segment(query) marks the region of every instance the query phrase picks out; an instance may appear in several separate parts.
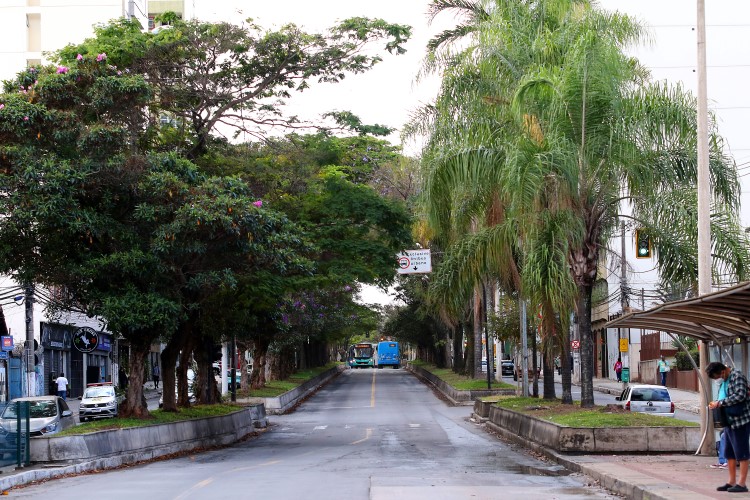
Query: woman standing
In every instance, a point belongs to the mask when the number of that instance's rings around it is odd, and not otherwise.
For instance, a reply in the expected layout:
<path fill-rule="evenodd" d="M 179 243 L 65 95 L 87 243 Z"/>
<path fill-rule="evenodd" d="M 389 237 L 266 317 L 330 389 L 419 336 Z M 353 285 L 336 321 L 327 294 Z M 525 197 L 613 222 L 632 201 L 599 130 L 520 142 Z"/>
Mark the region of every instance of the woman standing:
<path fill-rule="evenodd" d="M 748 471 L 748 461 L 750 457 L 750 408 L 748 397 L 747 378 L 739 371 L 728 367 L 718 362 L 712 362 L 706 368 L 706 373 L 711 380 L 722 380 L 724 398 L 709 403 L 710 409 L 740 405 L 740 413 L 735 416 L 728 416 L 729 426 L 725 428 L 726 440 L 726 447 L 725 452 L 728 464 L 729 480 L 725 485 L 717 487 L 717 491 L 738 492 L 749 492 L 746 483 Z M 739 461 L 739 480 L 737 480 L 736 465 Z"/>

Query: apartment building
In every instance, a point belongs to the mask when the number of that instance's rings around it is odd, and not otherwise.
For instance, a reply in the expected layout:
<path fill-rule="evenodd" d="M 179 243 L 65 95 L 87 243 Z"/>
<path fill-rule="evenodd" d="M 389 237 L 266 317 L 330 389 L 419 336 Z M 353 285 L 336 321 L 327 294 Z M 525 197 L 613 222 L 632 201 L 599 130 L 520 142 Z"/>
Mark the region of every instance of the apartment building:
<path fill-rule="evenodd" d="M 113 19 L 125 17 L 138 20 L 145 29 L 154 29 L 157 25 L 155 19 L 159 14 L 169 11 L 174 12 L 186 19 L 191 19 L 194 0 L 1 0 L 0 8 L 0 81 L 12 78 L 18 72 L 27 66 L 50 63 L 49 54 L 71 43 L 78 43 L 93 35 L 95 25 Z"/>

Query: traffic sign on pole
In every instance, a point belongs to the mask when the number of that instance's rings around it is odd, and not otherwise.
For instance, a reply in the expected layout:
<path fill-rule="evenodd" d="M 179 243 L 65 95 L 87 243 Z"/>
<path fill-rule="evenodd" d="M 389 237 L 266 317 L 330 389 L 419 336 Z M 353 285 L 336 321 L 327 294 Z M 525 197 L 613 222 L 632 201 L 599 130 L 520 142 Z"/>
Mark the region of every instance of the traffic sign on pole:
<path fill-rule="evenodd" d="M 432 271 L 431 264 L 431 258 L 430 249 L 419 249 L 415 250 L 405 250 L 396 255 L 398 265 L 397 272 L 399 274 L 408 274 L 429 273 Z"/>
<path fill-rule="evenodd" d="M 580 347 L 580 341 L 576 340 L 572 340 L 571 343 L 572 350 L 573 349 L 579 349 Z"/>

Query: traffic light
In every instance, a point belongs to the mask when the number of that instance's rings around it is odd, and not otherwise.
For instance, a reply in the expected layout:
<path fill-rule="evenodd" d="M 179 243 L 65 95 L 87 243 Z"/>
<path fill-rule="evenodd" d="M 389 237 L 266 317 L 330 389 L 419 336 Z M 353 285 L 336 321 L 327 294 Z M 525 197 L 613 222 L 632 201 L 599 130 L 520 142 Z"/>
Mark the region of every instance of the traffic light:
<path fill-rule="evenodd" d="M 638 229 L 635 231 L 636 249 L 636 258 L 643 259 L 648 259 L 652 257 L 652 250 L 650 236 L 642 229 Z"/>

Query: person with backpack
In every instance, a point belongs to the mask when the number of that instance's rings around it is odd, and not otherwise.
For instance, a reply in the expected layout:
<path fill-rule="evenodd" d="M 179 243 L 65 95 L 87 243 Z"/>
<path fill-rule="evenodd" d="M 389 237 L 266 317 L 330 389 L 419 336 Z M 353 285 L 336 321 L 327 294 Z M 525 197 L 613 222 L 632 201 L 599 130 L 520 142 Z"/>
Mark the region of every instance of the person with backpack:
<path fill-rule="evenodd" d="M 622 382 L 622 369 L 623 367 L 622 362 L 620 357 L 619 356 L 614 366 L 614 370 L 616 374 L 617 380 L 618 382 Z"/>

